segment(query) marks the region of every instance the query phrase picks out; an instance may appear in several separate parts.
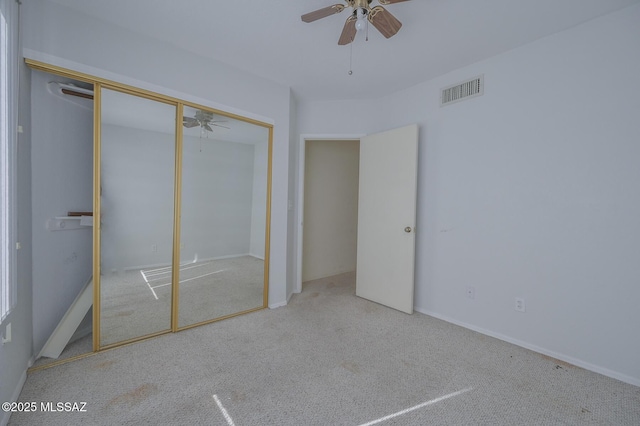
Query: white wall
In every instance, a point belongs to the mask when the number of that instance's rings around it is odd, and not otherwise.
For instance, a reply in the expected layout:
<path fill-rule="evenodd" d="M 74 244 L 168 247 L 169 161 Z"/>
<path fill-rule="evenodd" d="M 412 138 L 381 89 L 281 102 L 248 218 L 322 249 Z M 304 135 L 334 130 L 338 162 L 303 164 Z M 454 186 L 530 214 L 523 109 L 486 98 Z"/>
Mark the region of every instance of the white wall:
<path fill-rule="evenodd" d="M 297 127 L 297 101 L 292 91 L 290 89 L 290 111 L 289 142 L 289 163 L 288 200 L 287 211 L 288 215 L 287 222 L 287 258 L 288 262 L 287 273 L 287 284 L 286 289 L 287 301 L 293 295 L 298 275 L 297 253 L 296 248 L 298 237 L 298 210 L 299 206 L 296 202 L 298 170 L 298 151 L 299 147 Z"/>
<path fill-rule="evenodd" d="M 323 140 L 307 140 L 305 150 L 305 169 L 303 259 L 302 282 L 356 270 L 358 207 L 359 149 L 359 141 Z"/>
<path fill-rule="evenodd" d="M 25 26 L 24 45 L 30 57 L 147 89 L 270 122 L 274 125 L 272 200 L 271 230 L 269 304 L 275 306 L 285 303 L 287 283 L 287 230 L 288 226 L 287 201 L 289 182 L 289 162 L 290 92 L 288 88 L 218 62 L 176 48 L 172 46 L 78 13 L 59 5 L 39 0 L 32 0 L 23 4 L 23 18 Z"/>
<path fill-rule="evenodd" d="M 92 183 L 93 157 L 93 109 L 90 101 L 65 96 L 53 95 L 47 89 L 47 82 L 64 80 L 58 77 L 34 70 L 31 80 L 32 96 L 32 150 L 31 154 L 32 172 L 32 209 L 33 233 L 32 237 L 33 269 L 33 329 L 34 351 L 36 356 L 92 274 L 92 227 L 73 230 L 50 231 L 46 227 L 47 221 L 57 216 L 66 216 L 69 211 L 91 211 L 93 199 Z"/>
<path fill-rule="evenodd" d="M 299 102 L 297 106 L 297 131 L 303 135 L 366 134 L 380 126 L 384 127 L 389 113 L 385 108 L 381 111 L 375 109 L 378 105 L 372 101 L 323 101 L 319 102 Z"/>
<path fill-rule="evenodd" d="M 366 130 L 370 133 L 415 122 L 420 124 L 419 191 L 416 255 L 416 309 L 640 386 L 640 341 L 637 337 L 640 264 L 636 256 L 640 251 L 640 166 L 640 48 L 640 6 L 633 6 L 457 71 L 372 103 L 371 110 L 382 111 Z M 336 111 L 336 105 L 315 104 L 300 106 L 300 133 L 359 131 L 356 126 L 334 125 L 331 119 L 355 110 L 355 102 Z M 439 89 L 483 73 L 485 77 L 485 95 L 440 109 Z M 514 297 L 524 297 L 527 311 L 522 314 L 514 310 Z M 466 286 L 475 286 L 476 300 L 466 298 Z"/>

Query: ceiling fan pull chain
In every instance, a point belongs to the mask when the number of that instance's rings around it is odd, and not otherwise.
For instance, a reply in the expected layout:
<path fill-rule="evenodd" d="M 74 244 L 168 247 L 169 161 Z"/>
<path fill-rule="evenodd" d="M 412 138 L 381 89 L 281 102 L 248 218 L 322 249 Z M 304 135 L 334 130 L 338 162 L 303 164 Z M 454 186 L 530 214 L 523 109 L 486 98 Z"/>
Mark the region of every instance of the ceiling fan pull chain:
<path fill-rule="evenodd" d="M 351 75 L 353 74 L 352 67 L 353 48 L 353 38 L 350 44 L 350 62 L 348 74 Z"/>
<path fill-rule="evenodd" d="M 369 22 L 367 18 L 366 22 L 365 37 L 365 41 L 368 41 L 368 36 Z"/>

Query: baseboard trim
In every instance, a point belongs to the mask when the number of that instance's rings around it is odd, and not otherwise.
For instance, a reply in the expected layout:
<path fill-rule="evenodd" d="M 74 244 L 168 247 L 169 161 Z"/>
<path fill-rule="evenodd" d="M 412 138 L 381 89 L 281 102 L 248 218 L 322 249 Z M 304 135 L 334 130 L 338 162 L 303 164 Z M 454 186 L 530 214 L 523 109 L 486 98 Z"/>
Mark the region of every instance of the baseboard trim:
<path fill-rule="evenodd" d="M 17 402 L 23 387 L 26 381 L 27 374 L 27 370 L 24 370 L 14 391 L 9 402 Z M 6 426 L 8 423 L 10 418 L 11 412 L 6 412 L 2 411 L 2 417 L 0 420 L 0 426 Z"/>
<path fill-rule="evenodd" d="M 269 309 L 274 309 L 286 306 L 287 304 L 287 300 L 283 301 L 282 301 L 271 304 L 268 305 Z"/>
<path fill-rule="evenodd" d="M 533 351 L 555 359 L 563 361 L 576 366 L 635 386 L 640 386 L 640 378 L 629 376 L 613 370 L 583 361 L 583 360 L 537 346 L 528 342 L 520 340 L 486 329 L 445 316 L 429 310 L 414 306 L 414 310 L 418 312 L 480 333 Z"/>

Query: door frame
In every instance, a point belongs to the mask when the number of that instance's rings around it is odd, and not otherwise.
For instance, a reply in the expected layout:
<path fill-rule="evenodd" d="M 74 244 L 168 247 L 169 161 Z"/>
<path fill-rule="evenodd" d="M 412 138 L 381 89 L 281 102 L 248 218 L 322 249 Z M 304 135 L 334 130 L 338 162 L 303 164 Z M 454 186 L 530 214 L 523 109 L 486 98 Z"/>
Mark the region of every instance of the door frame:
<path fill-rule="evenodd" d="M 299 139 L 298 154 L 297 198 L 297 209 L 295 233 L 295 241 L 296 259 L 295 266 L 295 277 L 293 293 L 302 293 L 302 275 L 304 226 L 303 228 L 304 212 L 304 196 L 305 174 L 305 149 L 307 140 L 324 140 L 328 141 L 335 140 L 359 140 L 367 134 L 359 133 L 351 134 L 346 133 L 342 134 L 301 134 Z"/>

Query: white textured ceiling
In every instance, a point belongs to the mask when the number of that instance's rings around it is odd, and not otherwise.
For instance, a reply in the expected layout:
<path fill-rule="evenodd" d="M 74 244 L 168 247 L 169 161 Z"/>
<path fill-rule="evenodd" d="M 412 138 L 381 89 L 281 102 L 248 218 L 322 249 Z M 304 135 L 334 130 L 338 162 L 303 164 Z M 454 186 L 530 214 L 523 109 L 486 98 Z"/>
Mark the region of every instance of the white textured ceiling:
<path fill-rule="evenodd" d="M 49 0 L 130 30 L 147 35 L 201 55 L 209 57 L 291 87 L 298 98 L 309 100 L 377 98 L 411 86 L 458 68 L 501 53 L 635 3 L 640 0 L 413 0 L 386 6 L 404 25 L 396 36 L 386 39 L 370 26 L 368 43 L 360 33 L 353 44 L 353 75 L 348 74 L 350 66 L 350 46 L 338 46 L 337 41 L 350 9 L 312 23 L 302 23 L 300 15 L 341 1 L 329 0 L 122 0 Z"/>

